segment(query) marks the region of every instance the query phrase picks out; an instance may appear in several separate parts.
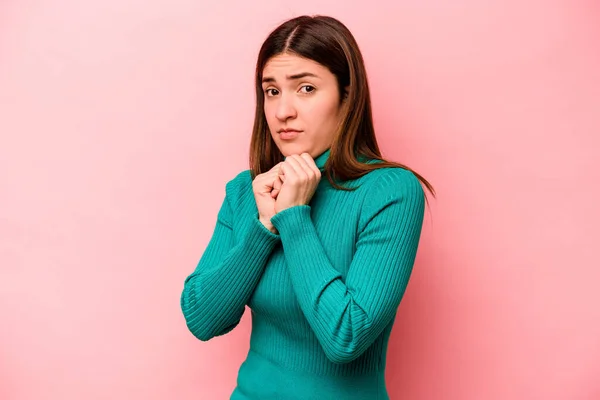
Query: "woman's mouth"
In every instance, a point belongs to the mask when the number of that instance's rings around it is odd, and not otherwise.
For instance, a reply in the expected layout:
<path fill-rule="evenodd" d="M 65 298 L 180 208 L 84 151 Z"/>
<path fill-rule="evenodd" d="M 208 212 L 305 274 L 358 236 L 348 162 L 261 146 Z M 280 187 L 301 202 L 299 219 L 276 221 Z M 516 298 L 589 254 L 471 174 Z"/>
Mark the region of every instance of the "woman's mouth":
<path fill-rule="evenodd" d="M 298 136 L 300 132 L 299 131 L 295 131 L 291 130 L 289 131 L 284 131 L 280 132 L 280 139 L 285 140 L 290 140 L 294 139 Z"/>

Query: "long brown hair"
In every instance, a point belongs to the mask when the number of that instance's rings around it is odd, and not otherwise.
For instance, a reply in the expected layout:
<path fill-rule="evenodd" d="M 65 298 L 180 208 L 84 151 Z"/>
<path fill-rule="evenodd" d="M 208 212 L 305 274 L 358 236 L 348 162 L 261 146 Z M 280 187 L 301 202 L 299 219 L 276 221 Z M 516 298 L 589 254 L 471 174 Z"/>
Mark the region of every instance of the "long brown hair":
<path fill-rule="evenodd" d="M 316 62 L 326 67 L 336 76 L 342 109 L 342 118 L 330 149 L 330 154 L 325 167 L 325 173 L 332 186 L 341 190 L 355 190 L 339 185 L 336 181 L 354 180 L 375 169 L 390 167 L 397 167 L 409 170 L 420 180 L 435 198 L 435 191 L 432 185 L 423 177 L 405 165 L 383 159 L 376 139 L 372 116 L 370 95 L 366 72 L 362 56 L 354 37 L 345 25 L 336 19 L 328 16 L 301 16 L 286 21 L 271 32 L 260 49 L 255 72 L 256 106 L 254 123 L 250 146 L 250 169 L 252 178 L 271 169 L 284 158 L 271 137 L 264 112 L 264 93 L 262 87 L 262 75 L 264 67 L 271 57 L 284 53 L 293 54 Z M 359 157 L 380 161 L 373 164 L 360 162 Z"/>

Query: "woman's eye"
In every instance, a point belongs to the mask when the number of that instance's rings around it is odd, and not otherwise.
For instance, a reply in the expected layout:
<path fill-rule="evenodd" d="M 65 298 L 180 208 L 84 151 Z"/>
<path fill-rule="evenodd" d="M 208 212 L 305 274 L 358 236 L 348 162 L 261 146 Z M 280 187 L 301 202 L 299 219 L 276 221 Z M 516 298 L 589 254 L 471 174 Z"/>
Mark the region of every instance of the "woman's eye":
<path fill-rule="evenodd" d="M 267 94 L 267 96 L 272 96 L 277 94 L 277 90 L 272 88 L 270 88 L 265 90 L 265 94 Z"/>
<path fill-rule="evenodd" d="M 303 93 L 312 93 L 315 89 L 315 88 L 309 85 L 306 85 L 302 87 L 302 89 L 306 89 L 308 90 Z"/>

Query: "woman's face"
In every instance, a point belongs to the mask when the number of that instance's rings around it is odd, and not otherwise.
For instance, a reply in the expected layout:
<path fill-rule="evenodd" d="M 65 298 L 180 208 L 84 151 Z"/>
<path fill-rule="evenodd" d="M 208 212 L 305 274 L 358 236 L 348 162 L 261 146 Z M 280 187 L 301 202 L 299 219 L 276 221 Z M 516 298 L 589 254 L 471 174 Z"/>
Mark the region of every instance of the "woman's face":
<path fill-rule="evenodd" d="M 263 73 L 262 88 L 264 92 L 264 110 L 269 129 L 274 141 L 283 155 L 287 156 L 307 152 L 314 158 L 326 150 L 331 146 L 337 125 L 341 118 L 338 86 L 336 77 L 325 67 L 314 61 L 289 54 L 281 54 L 271 58 L 266 64 Z"/>

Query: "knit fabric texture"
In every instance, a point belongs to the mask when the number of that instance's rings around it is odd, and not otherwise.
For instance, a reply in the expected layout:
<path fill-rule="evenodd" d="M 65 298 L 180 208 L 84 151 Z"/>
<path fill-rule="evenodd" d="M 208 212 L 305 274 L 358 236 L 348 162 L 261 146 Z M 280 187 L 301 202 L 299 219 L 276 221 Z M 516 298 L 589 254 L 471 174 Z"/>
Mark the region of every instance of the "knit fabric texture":
<path fill-rule="evenodd" d="M 276 214 L 271 221 L 279 233 L 272 233 L 259 220 L 249 170 L 243 171 L 225 185 L 225 197 L 217 216 L 213 234 L 193 272 L 185 279 L 180 304 L 188 329 L 202 342 L 226 334 L 236 327 L 247 307 L 251 313 L 252 324 L 248 354 L 239 369 L 236 386 L 232 390 L 230 400 L 323 400 L 332 399 L 357 400 L 388 399 L 385 378 L 386 357 L 389 338 L 399 305 L 407 287 L 416 256 L 424 217 L 425 195 L 420 182 L 412 172 L 401 168 L 380 168 L 345 184 L 358 190 L 344 191 L 335 189 L 323 175 L 309 204 L 291 207 Z M 329 148 L 314 160 L 322 172 L 330 153 Z"/>

